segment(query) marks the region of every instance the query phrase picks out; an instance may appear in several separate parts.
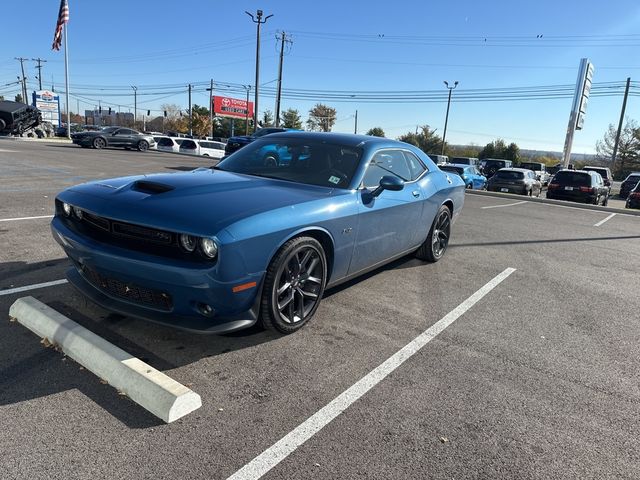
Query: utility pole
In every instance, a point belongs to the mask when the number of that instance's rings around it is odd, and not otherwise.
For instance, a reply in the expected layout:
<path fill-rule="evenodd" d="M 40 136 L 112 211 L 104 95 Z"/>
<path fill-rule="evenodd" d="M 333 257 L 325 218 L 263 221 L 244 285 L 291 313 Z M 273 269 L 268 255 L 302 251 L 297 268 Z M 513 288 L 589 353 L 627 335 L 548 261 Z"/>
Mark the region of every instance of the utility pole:
<path fill-rule="evenodd" d="M 20 61 L 21 66 L 22 78 L 22 91 L 23 103 L 28 104 L 27 96 L 26 79 L 24 71 L 24 61 L 25 61 L 29 60 L 27 58 L 19 57 L 14 57 L 16 60 Z"/>
<path fill-rule="evenodd" d="M 355 119 L 354 134 L 357 134 L 358 124 L 358 110 L 356 110 L 355 113 Z"/>
<path fill-rule="evenodd" d="M 282 83 L 282 75 L 284 52 L 284 48 L 286 43 L 293 44 L 292 40 L 286 38 L 286 32 L 283 31 L 280 38 L 281 42 L 280 56 L 279 65 L 278 84 L 276 101 L 275 116 L 275 126 L 279 128 L 280 120 L 281 95 Z"/>
<path fill-rule="evenodd" d="M 448 100 L 446 113 L 442 144 L 441 155 L 444 155 L 446 135 L 448 120 L 452 91 L 458 86 L 458 81 L 455 81 L 453 87 L 450 87 L 447 81 L 443 81 L 449 91 L 448 94 Z"/>
<path fill-rule="evenodd" d="M 137 116 L 137 86 L 131 86 L 134 92 L 134 129 L 136 128 Z"/>
<path fill-rule="evenodd" d="M 210 120 L 211 126 L 211 137 L 215 136 L 214 135 L 214 129 L 213 116 L 214 118 L 213 112 L 214 108 L 213 103 L 213 79 L 211 79 L 210 84 L 210 88 L 206 90 L 210 92 L 209 99 Z"/>
<path fill-rule="evenodd" d="M 37 77 L 39 81 L 39 90 L 42 90 L 42 67 L 41 63 L 45 63 L 48 61 L 40 58 L 35 58 L 37 59 L 31 59 L 32 61 L 36 61 L 37 63 L 38 75 Z"/>
<path fill-rule="evenodd" d="M 188 94 L 189 114 L 189 134 L 192 138 L 193 134 L 192 111 L 192 101 L 191 97 L 192 87 L 190 83 L 188 86 Z"/>
<path fill-rule="evenodd" d="M 246 85 L 245 87 L 247 91 L 246 93 L 246 97 L 245 124 L 245 135 L 248 135 L 249 123 L 249 96 L 251 87 L 250 85 Z"/>
<path fill-rule="evenodd" d="M 612 171 L 615 165 L 618 147 L 622 129 L 624 116 L 625 114 L 628 95 L 630 87 L 630 83 L 631 79 L 628 76 L 626 83 L 625 91 L 623 101 L 621 113 L 613 151 L 612 156 Z"/>
<path fill-rule="evenodd" d="M 266 23 L 269 18 L 274 15 L 269 15 L 262 20 L 263 10 L 257 10 L 256 17 L 252 14 L 246 11 L 244 12 L 250 16 L 253 22 L 257 24 L 256 60 L 255 83 L 254 117 L 254 132 L 257 128 L 258 124 L 258 107 L 259 85 L 259 71 L 260 49 L 260 28 L 262 24 Z"/>

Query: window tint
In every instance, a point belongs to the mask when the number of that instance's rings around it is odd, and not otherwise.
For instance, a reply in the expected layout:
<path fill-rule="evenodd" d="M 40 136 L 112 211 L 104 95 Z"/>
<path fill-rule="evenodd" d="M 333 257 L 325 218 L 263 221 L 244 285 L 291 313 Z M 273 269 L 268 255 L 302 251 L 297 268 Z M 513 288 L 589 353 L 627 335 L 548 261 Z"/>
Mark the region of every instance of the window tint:
<path fill-rule="evenodd" d="M 366 170 L 363 182 L 366 187 L 375 187 L 379 185 L 380 180 L 383 176 L 390 175 L 398 177 L 404 181 L 411 181 L 411 172 L 402 151 L 398 150 L 384 150 L 375 154 Z"/>
<path fill-rule="evenodd" d="M 117 135 L 131 135 L 136 133 L 138 133 L 134 131 L 129 129 L 120 129 L 119 131 L 118 129 Z"/>
<path fill-rule="evenodd" d="M 417 179 L 426 169 L 422 162 L 412 153 L 407 151 L 402 151 L 405 156 L 411 173 L 411 180 Z"/>
<path fill-rule="evenodd" d="M 461 175 L 464 171 L 463 167 L 459 167 L 447 165 L 441 165 L 443 166 L 439 166 L 440 170 L 457 174 Z"/>
<path fill-rule="evenodd" d="M 181 144 L 180 145 L 181 148 L 188 149 L 195 149 L 197 148 L 197 144 L 192 140 L 183 140 Z"/>
<path fill-rule="evenodd" d="M 554 182 L 562 185 L 573 186 L 591 186 L 591 177 L 588 173 L 565 170 L 557 172 L 554 178 Z"/>
<path fill-rule="evenodd" d="M 173 140 L 169 138 L 165 137 L 160 137 L 158 141 L 157 142 L 158 146 L 167 147 L 173 147 Z"/>
<path fill-rule="evenodd" d="M 523 172 L 513 171 L 499 171 L 494 175 L 498 179 L 506 179 L 510 180 L 523 179 L 525 176 Z"/>

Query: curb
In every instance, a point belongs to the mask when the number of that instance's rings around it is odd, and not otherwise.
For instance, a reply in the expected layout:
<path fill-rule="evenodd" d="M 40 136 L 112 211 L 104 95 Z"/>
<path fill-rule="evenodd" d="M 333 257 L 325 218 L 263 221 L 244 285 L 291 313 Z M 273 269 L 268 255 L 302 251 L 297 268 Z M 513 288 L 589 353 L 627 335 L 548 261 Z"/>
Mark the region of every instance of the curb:
<path fill-rule="evenodd" d="M 506 199 L 512 199 L 530 202 L 572 207 L 573 208 L 621 214 L 621 215 L 640 216 L 640 210 L 636 209 L 618 208 L 592 205 L 560 200 L 553 200 L 544 198 L 530 197 L 523 195 L 496 192 L 492 192 L 481 190 L 466 190 L 466 193 L 474 195 L 496 197 Z"/>
<path fill-rule="evenodd" d="M 59 347 L 64 353 L 126 395 L 141 406 L 165 422 L 170 423 L 201 407 L 201 399 L 198 394 L 142 361 L 102 338 L 34 298 L 29 296 L 21 298 L 11 305 L 9 314 L 24 326 L 39 336 L 46 339 L 52 344 Z"/>

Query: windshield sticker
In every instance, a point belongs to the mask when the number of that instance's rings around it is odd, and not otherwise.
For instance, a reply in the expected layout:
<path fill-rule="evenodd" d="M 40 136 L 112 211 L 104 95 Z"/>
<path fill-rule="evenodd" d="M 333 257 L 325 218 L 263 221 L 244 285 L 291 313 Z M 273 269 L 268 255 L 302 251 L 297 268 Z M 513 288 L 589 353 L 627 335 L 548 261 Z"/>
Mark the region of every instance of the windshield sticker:
<path fill-rule="evenodd" d="M 328 180 L 330 183 L 334 184 L 338 184 L 340 181 L 341 180 L 340 177 L 335 176 L 331 176 Z"/>

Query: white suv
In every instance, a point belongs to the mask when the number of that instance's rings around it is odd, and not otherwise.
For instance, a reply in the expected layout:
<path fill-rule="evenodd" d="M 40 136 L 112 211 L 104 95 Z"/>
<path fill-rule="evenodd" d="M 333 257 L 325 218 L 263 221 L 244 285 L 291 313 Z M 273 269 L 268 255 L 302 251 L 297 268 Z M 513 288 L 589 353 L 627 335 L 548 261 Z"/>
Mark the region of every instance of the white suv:
<path fill-rule="evenodd" d="M 225 153 L 225 144 L 220 142 L 191 139 L 183 139 L 179 149 L 180 153 L 209 157 L 216 159 L 221 159 Z"/>
<path fill-rule="evenodd" d="M 165 136 L 154 137 L 156 140 L 156 146 L 157 150 L 168 152 L 179 152 L 180 145 L 184 139 L 180 138 L 176 138 Z"/>

